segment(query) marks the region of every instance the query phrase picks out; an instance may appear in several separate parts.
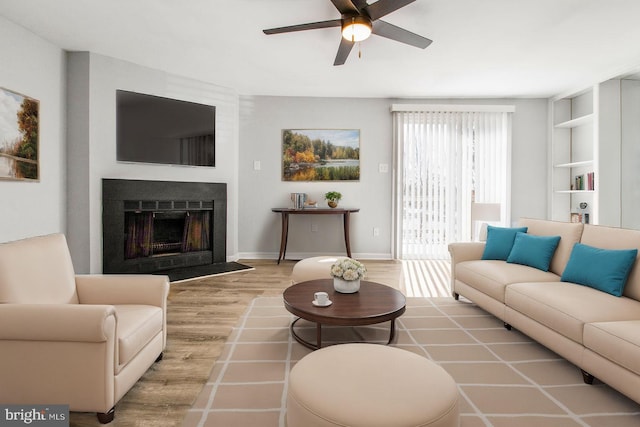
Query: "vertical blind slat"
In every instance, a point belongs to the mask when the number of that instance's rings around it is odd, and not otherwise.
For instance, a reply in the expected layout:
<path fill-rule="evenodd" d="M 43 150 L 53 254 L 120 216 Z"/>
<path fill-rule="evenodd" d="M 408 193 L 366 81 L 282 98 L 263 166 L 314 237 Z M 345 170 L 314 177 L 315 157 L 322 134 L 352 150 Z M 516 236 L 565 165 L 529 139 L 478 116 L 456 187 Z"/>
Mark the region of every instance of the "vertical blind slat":
<path fill-rule="evenodd" d="M 400 182 L 398 187 L 401 211 L 397 213 L 398 242 L 395 246 L 399 249 L 398 257 L 405 259 L 442 259 L 448 257 L 447 245 L 451 242 L 471 240 L 470 214 L 472 194 L 478 203 L 498 203 L 502 204 L 503 222 L 508 216 L 508 173 L 510 162 L 508 157 L 511 120 L 510 113 L 425 111 L 427 112 L 394 112 L 395 144 L 398 154 L 397 175 Z"/>

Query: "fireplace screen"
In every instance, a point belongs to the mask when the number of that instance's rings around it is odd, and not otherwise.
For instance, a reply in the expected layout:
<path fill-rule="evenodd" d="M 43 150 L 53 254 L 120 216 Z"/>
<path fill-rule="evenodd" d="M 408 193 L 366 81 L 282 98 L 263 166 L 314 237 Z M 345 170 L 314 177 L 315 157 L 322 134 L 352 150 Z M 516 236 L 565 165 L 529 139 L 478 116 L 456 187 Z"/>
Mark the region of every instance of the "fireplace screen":
<path fill-rule="evenodd" d="M 190 252 L 211 250 L 211 211 L 181 211 L 151 212 L 145 211 L 125 212 L 125 259 L 131 259 Z"/>

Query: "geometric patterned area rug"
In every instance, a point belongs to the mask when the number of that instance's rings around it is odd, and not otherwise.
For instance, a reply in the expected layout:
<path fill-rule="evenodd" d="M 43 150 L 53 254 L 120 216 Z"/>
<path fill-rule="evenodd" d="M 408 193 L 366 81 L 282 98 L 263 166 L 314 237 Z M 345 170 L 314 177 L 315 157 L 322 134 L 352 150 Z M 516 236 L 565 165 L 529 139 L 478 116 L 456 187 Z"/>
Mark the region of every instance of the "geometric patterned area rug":
<path fill-rule="evenodd" d="M 502 322 L 473 304 L 448 298 L 407 298 L 407 310 L 396 322 L 397 331 L 394 346 L 419 354 L 439 364 L 455 379 L 460 392 L 460 427 L 496 426 L 539 427 L 623 427 L 640 426 L 640 405 L 597 380 L 591 385 L 584 384 L 579 369 L 559 356 L 514 329 L 509 331 L 503 327 Z M 261 297 L 253 300 L 226 343 L 224 352 L 214 365 L 210 378 L 184 420 L 184 427 L 224 426 L 229 427 L 285 427 L 288 372 L 295 363 L 311 351 L 290 337 L 289 325 L 294 318 L 284 307 L 282 297 Z M 385 343 L 388 338 L 389 322 L 377 325 L 358 327 L 323 327 L 323 345 L 342 342 L 372 342 Z M 313 341 L 315 325 L 301 320 L 296 325 L 301 336 Z"/>

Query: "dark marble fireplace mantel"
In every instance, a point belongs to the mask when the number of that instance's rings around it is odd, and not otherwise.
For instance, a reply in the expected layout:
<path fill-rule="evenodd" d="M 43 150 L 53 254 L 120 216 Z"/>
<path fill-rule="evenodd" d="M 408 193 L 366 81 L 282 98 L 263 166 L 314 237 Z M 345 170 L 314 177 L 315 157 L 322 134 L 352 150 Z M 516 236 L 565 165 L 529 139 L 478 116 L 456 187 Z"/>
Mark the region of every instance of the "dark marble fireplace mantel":
<path fill-rule="evenodd" d="M 169 269 L 199 265 L 222 263 L 226 262 L 227 191 L 225 183 L 215 183 L 103 179 L 102 197 L 103 203 L 103 273 L 154 273 Z M 187 210 L 196 205 L 200 209 L 208 208 L 212 212 L 211 235 L 211 246 L 210 250 L 132 259 L 125 259 L 125 213 L 132 205 L 137 201 L 142 210 Z"/>

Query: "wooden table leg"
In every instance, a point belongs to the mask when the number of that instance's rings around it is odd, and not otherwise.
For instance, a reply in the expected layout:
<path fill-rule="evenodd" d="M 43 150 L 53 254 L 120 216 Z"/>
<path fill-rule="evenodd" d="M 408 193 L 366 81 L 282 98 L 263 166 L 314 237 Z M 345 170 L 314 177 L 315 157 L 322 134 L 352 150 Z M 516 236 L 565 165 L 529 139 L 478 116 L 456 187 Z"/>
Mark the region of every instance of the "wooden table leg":
<path fill-rule="evenodd" d="M 286 257 L 286 253 L 288 240 L 288 229 L 289 217 L 289 213 L 285 213 L 284 224 L 285 222 L 285 229 L 284 242 L 283 257 L 283 261 Z"/>
<path fill-rule="evenodd" d="M 392 342 L 395 336 L 395 319 L 394 319 L 389 322 L 391 322 L 390 327 L 390 336 L 388 341 L 387 344 L 388 345 Z"/>
<path fill-rule="evenodd" d="M 281 235 L 281 239 L 279 255 L 277 263 L 279 264 L 282 259 L 286 256 L 286 249 L 288 234 L 288 213 L 282 211 L 281 218 L 281 229 L 282 227 Z"/>
<path fill-rule="evenodd" d="M 343 215 L 344 229 L 344 236 L 347 255 L 350 259 L 351 257 L 351 252 L 350 245 L 349 232 L 350 212 L 346 211 Z"/>

